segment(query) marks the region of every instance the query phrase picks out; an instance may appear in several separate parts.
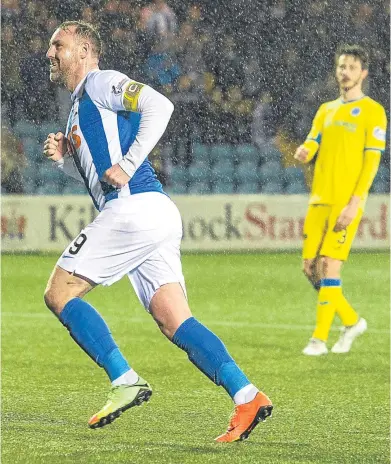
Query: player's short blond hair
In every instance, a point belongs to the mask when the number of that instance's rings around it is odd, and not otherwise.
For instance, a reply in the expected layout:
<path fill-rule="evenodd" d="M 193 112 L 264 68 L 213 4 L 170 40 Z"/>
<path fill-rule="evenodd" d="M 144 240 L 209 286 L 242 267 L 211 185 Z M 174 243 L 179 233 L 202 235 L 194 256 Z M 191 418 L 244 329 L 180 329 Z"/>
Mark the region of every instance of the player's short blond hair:
<path fill-rule="evenodd" d="M 75 27 L 75 35 L 83 39 L 88 39 L 92 46 L 92 53 L 99 59 L 102 53 L 102 41 L 99 33 L 95 27 L 91 24 L 87 22 L 83 21 L 66 21 L 59 25 L 59 29 L 66 30 L 72 27 Z"/>

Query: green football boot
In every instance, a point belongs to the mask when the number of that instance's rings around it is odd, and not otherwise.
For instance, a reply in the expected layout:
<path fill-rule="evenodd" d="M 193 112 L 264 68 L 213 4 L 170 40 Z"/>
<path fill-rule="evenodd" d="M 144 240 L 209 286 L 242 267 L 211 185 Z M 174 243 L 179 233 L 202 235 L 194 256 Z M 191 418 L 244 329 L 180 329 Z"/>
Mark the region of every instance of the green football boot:
<path fill-rule="evenodd" d="M 103 408 L 93 416 L 92 416 L 88 422 L 89 427 L 95 429 L 111 423 L 120 416 L 123 412 L 132 407 L 141 405 L 144 402 L 148 401 L 152 394 L 152 390 L 149 384 L 143 379 L 140 376 L 138 380 L 134 385 L 121 385 L 112 387 L 109 393 L 107 402 Z"/>

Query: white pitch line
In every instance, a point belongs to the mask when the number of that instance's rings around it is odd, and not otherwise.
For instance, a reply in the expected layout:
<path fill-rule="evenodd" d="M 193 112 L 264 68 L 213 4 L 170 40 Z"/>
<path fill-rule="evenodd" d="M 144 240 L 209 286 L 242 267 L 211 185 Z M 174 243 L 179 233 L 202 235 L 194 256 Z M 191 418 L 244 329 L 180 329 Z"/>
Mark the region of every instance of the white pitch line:
<path fill-rule="evenodd" d="M 202 322 L 206 325 L 214 326 L 241 327 L 253 327 L 278 330 L 312 331 L 314 327 L 309 325 L 287 324 L 279 324 L 256 322 L 226 321 L 221 321 L 202 319 Z M 5 318 L 36 319 L 50 319 L 55 320 L 55 317 L 49 313 L 36 313 L 6 312 L 2 312 L 1 316 Z M 122 322 L 137 323 L 145 324 L 145 318 L 129 317 L 118 317 L 115 319 Z M 377 334 L 390 334 L 390 330 L 376 329 L 371 329 L 369 328 L 367 332 Z M 339 328 L 332 328 L 331 331 L 339 331 Z"/>

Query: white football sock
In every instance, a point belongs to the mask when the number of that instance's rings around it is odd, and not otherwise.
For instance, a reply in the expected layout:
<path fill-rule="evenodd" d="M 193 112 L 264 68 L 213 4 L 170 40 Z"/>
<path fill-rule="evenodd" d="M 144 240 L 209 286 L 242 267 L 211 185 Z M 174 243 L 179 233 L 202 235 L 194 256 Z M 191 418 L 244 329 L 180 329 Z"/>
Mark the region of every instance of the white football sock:
<path fill-rule="evenodd" d="M 249 384 L 241 389 L 235 394 L 233 398 L 235 405 L 239 405 L 243 404 L 248 403 L 254 399 L 257 394 L 259 390 L 252 384 Z"/>
<path fill-rule="evenodd" d="M 137 373 L 132 369 L 130 369 L 112 382 L 113 387 L 114 386 L 124 385 L 132 385 L 136 383 L 138 381 L 139 377 Z"/>

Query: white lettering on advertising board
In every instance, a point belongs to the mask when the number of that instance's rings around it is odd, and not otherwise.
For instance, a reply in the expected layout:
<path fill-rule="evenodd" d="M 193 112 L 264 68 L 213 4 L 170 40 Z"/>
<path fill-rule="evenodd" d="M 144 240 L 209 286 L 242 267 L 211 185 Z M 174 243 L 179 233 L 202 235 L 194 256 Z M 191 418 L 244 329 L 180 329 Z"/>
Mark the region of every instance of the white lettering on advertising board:
<path fill-rule="evenodd" d="M 184 196 L 172 197 L 182 214 L 184 234 L 182 244 L 182 251 L 300 250 L 302 245 L 302 229 L 307 208 L 307 196 L 215 195 L 213 196 Z M 1 219 L 2 237 L 2 250 L 7 251 L 62 251 L 97 214 L 88 196 L 29 197 L 19 196 L 4 196 L 2 200 L 2 215 Z M 371 195 L 368 200 L 365 214 L 361 222 L 353 247 L 357 249 L 389 249 L 389 197 L 385 195 Z"/>

